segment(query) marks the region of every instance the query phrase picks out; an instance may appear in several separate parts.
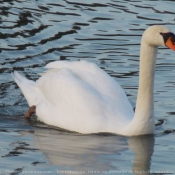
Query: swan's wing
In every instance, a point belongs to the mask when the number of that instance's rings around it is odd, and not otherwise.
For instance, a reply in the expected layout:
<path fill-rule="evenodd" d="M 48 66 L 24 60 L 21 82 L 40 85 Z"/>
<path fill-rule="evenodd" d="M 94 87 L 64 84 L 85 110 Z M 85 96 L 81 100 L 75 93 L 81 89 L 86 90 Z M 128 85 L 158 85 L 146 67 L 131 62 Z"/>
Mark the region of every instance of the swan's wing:
<path fill-rule="evenodd" d="M 117 82 L 106 73 L 94 64 L 83 61 L 78 62 L 55 62 L 51 63 L 46 66 L 50 71 L 44 74 L 36 83 L 27 79 L 16 72 L 13 75 L 14 79 L 21 89 L 30 106 L 32 105 L 36 105 L 36 112 L 40 120 L 47 124 L 57 126 L 69 130 L 84 133 L 111 132 L 119 133 L 122 127 L 130 121 L 133 116 L 133 111 L 124 91 Z"/>
<path fill-rule="evenodd" d="M 102 109 L 104 109 L 106 105 L 105 101 L 106 102 L 100 94 L 88 84 L 80 79 L 74 75 L 70 69 L 63 68 L 55 72 L 50 73 L 46 74 L 40 78 L 37 82 L 37 86 L 43 94 L 45 101 L 37 106 L 36 110 L 40 120 L 48 124 L 54 125 L 68 130 L 75 131 L 83 133 L 89 133 L 96 132 L 106 129 L 106 119 Z"/>
<path fill-rule="evenodd" d="M 47 104 L 49 104 L 51 109 L 50 111 L 50 115 L 53 116 L 55 115 L 55 119 L 54 124 L 60 122 L 56 125 L 69 130 L 79 131 L 77 132 L 87 133 L 92 131 L 96 132 L 101 131 L 105 131 L 104 128 L 111 122 L 114 127 L 120 126 L 124 123 L 130 121 L 133 115 L 133 111 L 124 91 L 117 82 L 102 70 L 94 64 L 83 61 L 77 62 L 67 62 L 57 61 L 59 62 L 54 62 L 47 65 L 46 68 L 52 69 L 42 76 L 37 82 L 37 86 L 45 97 Z M 45 123 L 49 123 L 48 119 L 49 113 L 47 110 L 48 106 L 46 104 L 40 111 L 38 107 L 38 112 L 40 116 L 48 116 L 43 120 Z M 76 129 L 78 123 L 79 127 Z"/>
<path fill-rule="evenodd" d="M 104 71 L 101 69 L 96 65 L 92 63 L 83 60 L 81 61 L 76 61 L 72 62 L 68 61 L 58 61 L 52 62 L 46 65 L 46 68 L 49 69 L 48 73 L 54 72 L 57 69 L 62 70 L 60 69 L 66 68 L 70 70 L 74 75 L 94 88 L 94 89 L 100 93 L 108 96 L 112 98 L 115 98 L 115 100 L 119 99 L 125 101 L 126 106 L 127 104 L 126 108 L 132 108 L 128 100 L 124 91 L 118 83 Z"/>

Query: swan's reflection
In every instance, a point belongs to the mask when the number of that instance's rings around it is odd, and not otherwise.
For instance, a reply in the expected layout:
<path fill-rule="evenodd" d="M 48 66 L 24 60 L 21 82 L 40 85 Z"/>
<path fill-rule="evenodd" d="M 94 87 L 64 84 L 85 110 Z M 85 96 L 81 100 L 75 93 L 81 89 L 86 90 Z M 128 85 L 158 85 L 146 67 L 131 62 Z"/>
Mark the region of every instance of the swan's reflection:
<path fill-rule="evenodd" d="M 148 135 L 150 136 L 143 136 L 131 138 L 128 139 L 129 148 L 132 150 L 135 155 L 133 163 L 132 171 L 137 175 L 138 174 L 143 174 L 145 175 L 152 174 L 148 172 L 150 172 L 151 160 L 152 155 L 154 150 L 154 136 L 152 135 Z"/>
<path fill-rule="evenodd" d="M 133 171 L 135 174 L 139 174 L 141 170 L 143 172 L 147 172 L 150 170 L 150 162 L 153 151 L 154 143 L 154 136 L 148 136 L 132 138 L 128 138 L 112 135 L 105 136 L 101 135 L 82 135 L 74 133 L 68 133 L 55 130 L 43 129 L 35 129 L 34 138 L 37 148 L 43 151 L 49 161 L 54 165 L 59 166 L 60 169 L 66 169 L 74 171 L 83 171 L 87 173 L 87 175 L 89 171 L 96 171 L 100 172 L 105 171 L 105 172 L 110 171 L 111 173 L 116 171 L 120 172 L 121 168 L 125 162 L 121 159 L 123 159 L 122 154 L 130 148 L 134 152 L 135 156 L 134 160 L 128 160 L 133 158 L 124 157 L 125 161 L 129 161 L 133 162 Z M 125 167 L 131 172 L 131 168 Z M 150 174 L 146 173 L 144 174 Z"/>

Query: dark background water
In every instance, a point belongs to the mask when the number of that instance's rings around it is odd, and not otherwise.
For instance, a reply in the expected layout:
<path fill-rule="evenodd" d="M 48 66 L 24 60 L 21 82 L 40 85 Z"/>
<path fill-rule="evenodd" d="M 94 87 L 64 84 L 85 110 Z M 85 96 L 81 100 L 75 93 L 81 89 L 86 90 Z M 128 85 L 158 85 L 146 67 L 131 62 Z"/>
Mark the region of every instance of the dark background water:
<path fill-rule="evenodd" d="M 134 109 L 137 95 L 138 84 L 138 80 L 140 40 L 143 32 L 148 26 L 155 24 L 161 24 L 166 26 L 175 32 L 174 1 L 163 1 L 108 0 L 104 1 L 98 0 L 81 1 L 75 0 L 43 1 L 16 0 L 0 1 L 0 127 L 1 147 L 0 145 L 1 158 L 0 173 L 9 173 L 13 174 L 14 170 L 19 174 L 33 169 L 38 171 L 51 170 L 53 174 L 59 174 L 64 173 L 56 170 L 88 171 L 95 170 L 90 174 L 106 174 L 101 171 L 111 171 L 110 174 L 117 174 L 111 170 L 123 171 L 122 174 L 125 174 L 139 171 L 140 166 L 142 170 L 161 171 L 175 171 L 174 163 L 175 137 L 174 133 L 175 125 L 175 97 L 174 92 L 175 88 L 175 53 L 170 50 L 162 48 L 159 49 L 156 71 L 155 84 L 155 110 L 156 124 L 160 119 L 161 125 L 156 127 L 155 135 L 151 136 L 134 138 L 127 138 L 116 136 L 92 135 L 84 136 L 53 129 L 46 125 L 36 122 L 34 118 L 30 121 L 26 121 L 23 116 L 28 107 L 24 98 L 19 89 L 13 80 L 10 73 L 16 70 L 33 80 L 37 79 L 47 63 L 57 60 L 71 60 L 71 61 L 83 59 L 95 63 L 116 79 L 125 90 Z"/>

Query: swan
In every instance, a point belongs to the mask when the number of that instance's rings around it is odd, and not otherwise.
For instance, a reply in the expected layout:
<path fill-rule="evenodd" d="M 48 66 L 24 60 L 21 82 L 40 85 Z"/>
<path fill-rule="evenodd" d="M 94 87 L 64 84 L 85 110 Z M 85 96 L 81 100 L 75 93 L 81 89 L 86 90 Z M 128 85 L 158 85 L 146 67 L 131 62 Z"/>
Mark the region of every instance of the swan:
<path fill-rule="evenodd" d="M 55 61 L 50 63 L 45 66 L 46 70 L 36 82 L 27 79 L 15 71 L 12 75 L 15 81 L 20 88 L 30 107 L 25 117 L 30 117 L 31 114 L 36 113 L 39 120 L 49 125 L 56 126 L 60 128 L 85 134 L 105 132 L 126 136 L 135 136 L 140 135 L 153 134 L 155 129 L 154 116 L 154 99 L 153 95 L 154 83 L 154 76 L 157 51 L 157 46 L 166 46 L 175 51 L 175 36 L 166 26 L 155 25 L 147 28 L 144 32 L 141 40 L 140 59 L 139 84 L 135 113 L 124 91 L 117 82 L 104 71 L 94 64 L 86 61 Z"/>

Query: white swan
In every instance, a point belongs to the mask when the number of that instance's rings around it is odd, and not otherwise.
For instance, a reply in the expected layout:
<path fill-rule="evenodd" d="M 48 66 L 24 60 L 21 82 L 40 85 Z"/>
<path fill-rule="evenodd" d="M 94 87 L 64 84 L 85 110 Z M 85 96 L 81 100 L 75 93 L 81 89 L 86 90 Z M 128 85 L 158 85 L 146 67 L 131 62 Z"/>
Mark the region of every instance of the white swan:
<path fill-rule="evenodd" d="M 165 45 L 175 51 L 175 36 L 170 30 L 163 26 L 154 25 L 148 28 L 143 34 L 141 44 L 140 63 L 139 87 L 135 115 L 133 109 L 124 91 L 116 81 L 105 72 L 95 65 L 95 64 L 84 61 L 77 61 L 73 62 L 63 61 L 58 61 L 52 62 L 46 65 L 48 71 L 44 74 L 35 82 L 27 79 L 16 72 L 12 75 L 28 102 L 29 106 L 35 106 L 36 108 L 36 114 L 39 120 L 47 124 L 52 125 L 69 130 L 85 134 L 91 133 L 108 132 L 128 136 L 132 136 L 150 134 L 154 132 L 154 117 L 153 90 L 155 66 L 156 61 L 157 49 L 158 46 L 165 46 Z M 35 108 L 31 108 L 34 110 L 29 114 L 35 112 Z"/>

